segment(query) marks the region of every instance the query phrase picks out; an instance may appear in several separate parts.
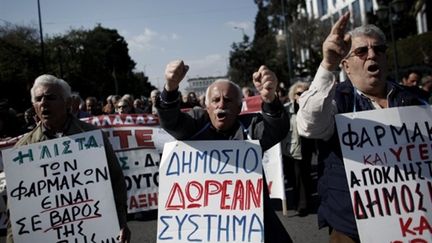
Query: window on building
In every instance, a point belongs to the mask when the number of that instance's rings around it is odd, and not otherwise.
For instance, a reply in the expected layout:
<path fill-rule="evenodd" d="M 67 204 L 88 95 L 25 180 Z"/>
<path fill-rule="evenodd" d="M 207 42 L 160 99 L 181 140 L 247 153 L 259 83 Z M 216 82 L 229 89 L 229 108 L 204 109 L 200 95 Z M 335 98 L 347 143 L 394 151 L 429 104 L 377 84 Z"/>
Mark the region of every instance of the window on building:
<path fill-rule="evenodd" d="M 361 19 L 360 4 L 359 0 L 357 0 L 352 3 L 353 25 L 353 27 L 356 27 L 361 25 Z"/>
<path fill-rule="evenodd" d="M 365 0 L 364 2 L 365 12 L 372 12 L 373 10 L 373 5 L 372 0 Z"/>
<path fill-rule="evenodd" d="M 335 12 L 332 16 L 332 23 L 334 23 L 338 20 L 340 16 L 339 12 Z"/>
<path fill-rule="evenodd" d="M 318 11 L 319 17 L 320 17 L 327 14 L 328 10 L 328 3 L 327 1 L 329 0 L 318 0 Z"/>

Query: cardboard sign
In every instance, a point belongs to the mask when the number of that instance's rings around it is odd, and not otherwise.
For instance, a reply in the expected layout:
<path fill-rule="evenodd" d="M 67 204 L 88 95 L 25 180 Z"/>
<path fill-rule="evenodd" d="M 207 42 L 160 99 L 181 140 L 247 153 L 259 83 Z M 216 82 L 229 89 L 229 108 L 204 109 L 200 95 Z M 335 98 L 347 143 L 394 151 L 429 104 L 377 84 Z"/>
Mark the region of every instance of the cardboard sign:
<path fill-rule="evenodd" d="M 125 114 L 121 115 L 104 115 L 82 119 L 85 121 L 101 128 L 107 136 L 116 154 L 124 175 L 127 188 L 128 200 L 128 213 L 135 213 L 157 209 L 158 204 L 159 165 L 163 147 L 166 142 L 174 141 L 173 137 L 169 135 L 166 131 L 159 127 L 159 121 L 158 117 L 148 114 Z"/>
<path fill-rule="evenodd" d="M 284 179 L 284 173 L 283 169 L 282 158 L 281 143 L 278 143 L 268 150 L 264 152 L 262 160 L 263 164 L 263 168 L 266 175 L 270 198 L 277 199 L 285 200 L 286 199 Z"/>
<path fill-rule="evenodd" d="M 160 175 L 157 242 L 184 242 L 189 241 L 212 242 L 263 242 L 264 238 L 263 203 L 263 186 L 261 158 L 262 154 L 258 141 L 193 141 L 183 142 L 178 141 L 165 144 L 160 167 Z"/>
<path fill-rule="evenodd" d="M 101 131 L 97 130 L 51 140 L 44 142 L 3 150 L 10 213 L 10 217 L 15 242 L 114 242 L 119 232 L 119 227 Z"/>
<path fill-rule="evenodd" d="M 138 149 L 136 150 L 132 150 L 116 152 L 116 153 L 124 174 L 128 196 L 128 213 L 132 213 L 157 209 L 158 203 L 159 170 L 160 159 L 161 155 L 156 150 L 150 149 Z"/>
<path fill-rule="evenodd" d="M 371 243 L 390 242 L 394 243 L 411 242 L 432 242 L 432 110 L 429 106 L 411 106 L 336 115 L 337 128 L 344 159 L 345 168 L 355 216 L 361 241 Z"/>

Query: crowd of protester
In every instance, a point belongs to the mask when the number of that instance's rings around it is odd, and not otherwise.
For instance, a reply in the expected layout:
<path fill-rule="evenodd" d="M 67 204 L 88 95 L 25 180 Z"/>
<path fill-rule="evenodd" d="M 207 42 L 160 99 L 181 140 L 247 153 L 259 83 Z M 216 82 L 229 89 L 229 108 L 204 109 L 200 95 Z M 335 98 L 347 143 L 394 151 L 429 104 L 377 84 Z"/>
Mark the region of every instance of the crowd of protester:
<path fill-rule="evenodd" d="M 156 114 L 156 110 L 153 105 L 156 101 L 156 97 L 161 93 L 156 89 L 151 92 L 150 97 L 135 97 L 131 94 L 117 95 L 110 95 L 104 100 L 100 100 L 93 96 L 82 98 L 79 93 L 73 92 L 71 96 L 71 104 L 70 111 L 75 117 L 80 119 L 92 116 L 112 114 Z M 34 108 L 31 106 L 23 112 L 18 111 L 14 109 L 7 99 L 0 99 L 0 141 L 6 141 L 12 138 L 23 134 L 32 130 L 39 120 L 35 113 Z M 194 92 L 188 92 L 186 95 L 182 96 L 181 108 L 187 109 L 197 107 L 203 107 L 204 103 L 204 96 L 197 97 Z"/>
<path fill-rule="evenodd" d="M 384 78 L 385 48 L 385 38 L 377 27 L 371 26 L 362 27 L 351 32 L 351 46 L 346 49 L 344 36 L 349 14 L 340 18 L 323 44 L 324 57 L 313 82 L 296 82 L 286 89 L 283 85 L 276 87 L 277 80 L 272 72 L 263 65 L 253 78 L 255 87 L 239 87 L 227 80 L 218 81 L 210 86 L 214 91 L 210 90 L 207 96 L 213 99 L 206 102 L 206 96 L 190 92 L 182 94 L 178 91 L 178 86 L 189 68 L 182 61 L 170 63 L 172 70 L 167 70 L 169 78 L 163 90 L 152 90 L 149 97 L 135 97 L 130 94 L 111 94 L 104 100 L 93 96 L 82 97 L 77 93 L 71 93 L 71 104 L 67 109 L 74 119 L 78 119 L 105 114 L 147 114 L 160 115 L 162 127 L 167 130 L 180 140 L 192 138 L 204 138 L 210 140 L 232 139 L 240 133 L 231 133 L 237 129 L 231 123 L 224 127 L 220 120 L 220 116 L 230 116 L 229 109 L 234 113 L 233 120 L 242 120 L 238 116 L 241 106 L 227 98 L 241 99 L 259 95 L 263 102 L 263 110 L 268 109 L 262 116 L 278 116 L 286 125 L 279 139 L 272 137 L 271 143 L 267 144 L 269 135 L 260 130 L 255 139 L 264 139 L 262 144 L 264 151 L 281 140 L 285 178 L 293 188 L 294 208 L 300 217 L 306 215 L 311 211 L 311 192 L 317 190 L 312 184 L 311 172 L 312 154 L 319 150 L 321 157 L 317 160 L 323 167 L 319 177 L 326 178 L 331 177 L 338 182 L 338 188 L 346 189 L 346 179 L 343 172 L 341 177 L 335 176 L 343 166 L 331 166 L 343 163 L 340 156 L 329 156 L 339 152 L 335 146 L 339 142 L 335 132 L 334 115 L 355 110 L 369 110 L 404 105 L 419 105 L 432 102 L 432 75 L 411 70 L 405 73 L 399 82 L 389 82 Z M 319 193 L 320 197 L 331 198 L 338 201 L 322 200 L 318 216 L 320 227 L 328 226 L 330 230 L 330 242 L 360 242 L 352 211 L 349 194 L 341 193 L 333 196 L 332 188 L 323 188 Z M 0 141 L 6 141 L 17 136 L 34 131 L 41 118 L 33 106 L 22 112 L 14 110 L 7 99 L 0 99 Z M 215 130 L 201 129 L 190 125 L 191 117 L 185 117 L 177 110 L 192 111 L 198 121 L 203 121 L 203 116 L 211 120 Z M 341 67 L 346 72 L 350 82 L 335 82 L 334 71 Z M 387 94 L 389 86 L 405 92 L 396 95 L 390 104 Z M 414 104 L 399 104 L 399 97 L 409 95 Z M 215 107 L 218 102 L 228 102 L 226 111 Z M 348 107 L 339 107 L 343 98 L 348 102 L 355 102 Z M 266 238 L 276 237 L 278 233 L 273 229 L 266 234 Z M 356 67 L 372 60 L 365 70 Z M 266 80 L 270 82 L 271 87 L 261 87 Z M 369 81 L 380 84 L 369 88 Z M 364 80 L 364 71 L 372 78 Z M 322 113 L 312 111 L 321 106 Z M 226 93 L 226 97 L 220 97 L 221 93 Z M 351 91 L 346 94 L 342 89 Z M 215 109 L 214 114 L 208 109 Z M 182 134 L 186 131 L 192 131 L 187 134 Z M 349 222 L 342 226 L 341 222 Z M 288 235 L 282 236 L 289 240 Z M 278 224 L 272 221 L 273 226 Z M 328 124 L 322 123 L 324 119 Z"/>

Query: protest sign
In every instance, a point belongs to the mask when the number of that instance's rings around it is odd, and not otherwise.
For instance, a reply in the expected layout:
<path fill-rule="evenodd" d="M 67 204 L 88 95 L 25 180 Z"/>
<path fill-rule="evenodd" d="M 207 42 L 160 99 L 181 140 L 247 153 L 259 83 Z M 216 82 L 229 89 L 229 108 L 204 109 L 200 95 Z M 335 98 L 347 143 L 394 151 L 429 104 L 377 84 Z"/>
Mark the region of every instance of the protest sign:
<path fill-rule="evenodd" d="M 150 114 L 125 114 L 121 115 L 104 115 L 87 118 L 82 120 L 99 127 L 104 131 L 112 145 L 124 174 L 127 187 L 128 201 L 128 213 L 135 213 L 157 209 L 158 197 L 158 187 L 159 163 L 165 142 L 174 141 L 174 138 L 159 126 L 159 118 Z"/>
<path fill-rule="evenodd" d="M 103 129 L 109 139 L 112 146 L 115 151 L 140 148 L 147 149 L 155 149 L 161 154 L 165 142 L 175 140 L 165 131 L 159 127 L 159 120 L 157 117 L 150 114 L 124 114 L 120 115 L 116 115 L 104 115 L 91 117 L 82 119 L 84 121 Z M 154 139 L 156 137 L 159 139 Z"/>
<path fill-rule="evenodd" d="M 114 242 L 119 232 L 118 220 L 113 195 L 101 131 L 97 130 L 29 145 L 3 150 L 3 156 L 7 181 L 10 216 L 15 242 L 110 242 Z"/>
<path fill-rule="evenodd" d="M 160 202 L 158 210 L 158 227 L 157 242 L 187 242 L 191 241 L 214 242 L 263 242 L 264 238 L 263 207 L 263 184 L 261 158 L 261 149 L 258 141 L 202 141 L 172 142 L 165 145 L 161 161 L 160 172 L 159 196 Z"/>
<path fill-rule="evenodd" d="M 260 95 L 258 95 L 249 97 L 243 99 L 242 106 L 241 114 L 243 114 L 261 112 L 262 99 Z"/>
<path fill-rule="evenodd" d="M 7 211 L 6 210 L 7 200 L 6 181 L 5 174 L 4 172 L 0 172 L 0 229 L 6 229 L 8 217 Z"/>
<path fill-rule="evenodd" d="M 285 189 L 284 176 L 282 158 L 281 149 L 281 145 L 282 144 L 278 143 L 268 150 L 264 152 L 262 160 L 264 170 L 266 177 L 269 190 L 269 194 L 270 198 L 275 199 L 282 199 L 282 207 L 284 210 L 284 214 L 286 214 L 285 208 L 287 204 L 283 201 L 286 200 Z M 245 98 L 244 97 L 242 104 L 242 110 L 239 116 L 251 113 L 257 113 L 261 112 L 262 100 L 261 95 L 257 95 Z"/>
<path fill-rule="evenodd" d="M 337 128 L 341 147 L 344 159 L 345 169 L 349 187 L 355 216 L 361 241 L 370 243 L 393 242 L 391 243 L 415 242 L 419 243 L 432 242 L 432 178 L 432 109 L 428 106 L 413 106 L 342 114 L 336 115 Z"/>
<path fill-rule="evenodd" d="M 160 155 L 155 149 L 138 149 L 136 150 L 131 150 L 115 152 L 118 158 L 124 174 L 128 195 L 128 199 L 127 203 L 128 207 L 128 213 L 133 213 L 143 211 L 157 209 L 158 203 L 159 170 Z"/>
<path fill-rule="evenodd" d="M 262 161 L 264 172 L 266 176 L 269 192 L 270 198 L 285 200 L 286 198 L 285 192 L 284 175 L 282 161 L 281 143 L 278 143 L 268 150 L 264 152 L 263 156 Z"/>

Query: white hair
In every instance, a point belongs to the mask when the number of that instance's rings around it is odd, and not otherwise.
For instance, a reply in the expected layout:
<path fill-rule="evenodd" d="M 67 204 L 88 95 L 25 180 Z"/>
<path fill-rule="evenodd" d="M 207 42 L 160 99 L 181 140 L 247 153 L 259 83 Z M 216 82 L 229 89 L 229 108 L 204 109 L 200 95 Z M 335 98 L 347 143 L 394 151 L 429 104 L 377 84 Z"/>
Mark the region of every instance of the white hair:
<path fill-rule="evenodd" d="M 366 24 L 368 25 L 363 25 L 356 28 L 350 31 L 349 33 L 351 36 L 353 38 L 361 36 L 376 37 L 381 41 L 384 43 L 386 43 L 386 39 L 385 35 L 381 29 L 376 26 L 371 24 Z"/>
<path fill-rule="evenodd" d="M 208 106 L 210 102 L 210 91 L 212 87 L 216 84 L 221 83 L 225 83 L 229 84 L 235 88 L 237 92 L 237 101 L 239 105 L 242 105 L 242 91 L 239 85 L 227 79 L 217 79 L 207 88 L 205 98 L 205 105 Z"/>
<path fill-rule="evenodd" d="M 44 74 L 38 77 L 37 77 L 30 91 L 31 95 L 31 99 L 34 104 L 35 100 L 35 94 L 36 88 L 37 88 L 41 86 L 50 86 L 48 85 L 58 86 L 60 89 L 62 98 L 66 101 L 67 99 L 71 98 L 72 93 L 70 85 L 67 82 L 52 75 L 46 74 Z"/>

